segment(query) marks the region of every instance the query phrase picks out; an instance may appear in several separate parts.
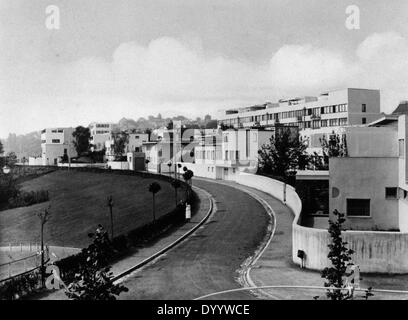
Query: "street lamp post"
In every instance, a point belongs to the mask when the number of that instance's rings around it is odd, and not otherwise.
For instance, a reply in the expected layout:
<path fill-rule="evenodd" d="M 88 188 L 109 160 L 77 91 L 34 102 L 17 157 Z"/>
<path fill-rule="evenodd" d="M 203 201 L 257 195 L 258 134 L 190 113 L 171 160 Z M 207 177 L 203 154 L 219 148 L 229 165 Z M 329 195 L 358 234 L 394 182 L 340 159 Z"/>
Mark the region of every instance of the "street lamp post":
<path fill-rule="evenodd" d="M 113 199 L 111 195 L 107 197 L 107 204 L 110 210 L 110 214 L 111 230 L 111 241 L 113 241 L 114 230 L 113 219 Z"/>

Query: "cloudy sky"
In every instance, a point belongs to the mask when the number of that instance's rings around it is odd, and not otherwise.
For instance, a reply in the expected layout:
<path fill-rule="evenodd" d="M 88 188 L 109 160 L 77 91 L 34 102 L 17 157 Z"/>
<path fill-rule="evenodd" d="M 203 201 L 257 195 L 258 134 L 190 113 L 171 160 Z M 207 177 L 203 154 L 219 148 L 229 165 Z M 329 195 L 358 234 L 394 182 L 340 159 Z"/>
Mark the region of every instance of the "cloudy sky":
<path fill-rule="evenodd" d="M 246 1 L 230 0 L 48 0 L 0 0 L 0 137 L 6 137 L 9 132 L 24 133 L 50 126 L 67 126 L 86 125 L 93 121 L 117 121 L 123 117 L 137 118 L 160 112 L 165 116 L 180 114 L 193 117 L 216 113 L 219 109 L 271 101 L 284 97 L 304 95 L 316 95 L 323 91 L 345 87 L 381 88 L 383 112 L 391 112 L 400 100 L 408 98 L 408 0 L 362 0 L 358 1 L 328 0 L 250 0 Z M 345 27 L 346 7 L 352 4 L 360 7 L 360 30 L 349 30 Z M 47 5 L 57 5 L 60 11 L 60 29 L 48 30 L 45 26 Z"/>

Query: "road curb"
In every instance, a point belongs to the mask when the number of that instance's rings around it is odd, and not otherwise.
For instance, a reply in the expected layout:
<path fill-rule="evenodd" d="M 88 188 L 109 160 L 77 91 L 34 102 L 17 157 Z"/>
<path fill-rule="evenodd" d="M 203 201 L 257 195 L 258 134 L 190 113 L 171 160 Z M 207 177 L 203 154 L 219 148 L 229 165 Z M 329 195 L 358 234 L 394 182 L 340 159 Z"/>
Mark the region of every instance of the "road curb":
<path fill-rule="evenodd" d="M 193 188 L 198 189 L 205 194 L 208 198 L 210 206 L 207 213 L 201 221 L 191 229 L 183 235 L 167 246 L 141 262 L 131 267 L 117 275 L 112 278 L 112 281 L 115 283 L 122 279 L 122 278 L 139 269 L 162 255 L 179 244 L 192 234 L 206 222 L 210 216 L 214 213 L 215 205 L 215 201 L 211 194 L 204 190 L 200 188 L 193 186 Z"/>
<path fill-rule="evenodd" d="M 246 259 L 241 265 L 241 269 L 239 272 L 240 275 L 238 281 L 242 286 L 247 287 L 256 287 L 256 286 L 250 275 L 251 270 L 255 265 L 259 259 L 264 253 L 269 246 L 275 234 L 277 223 L 276 214 L 272 207 L 261 197 L 251 191 L 248 190 L 246 186 L 238 184 L 240 186 L 231 185 L 219 182 L 214 182 L 224 185 L 228 186 L 246 193 L 256 200 L 263 206 L 267 213 L 271 218 L 271 222 L 268 227 L 268 231 L 271 229 L 269 236 L 267 240 L 264 239 L 253 255 Z M 268 293 L 263 290 L 258 290 L 265 296 L 274 299 L 278 298 Z M 203 179 L 201 180 L 208 181 Z"/>

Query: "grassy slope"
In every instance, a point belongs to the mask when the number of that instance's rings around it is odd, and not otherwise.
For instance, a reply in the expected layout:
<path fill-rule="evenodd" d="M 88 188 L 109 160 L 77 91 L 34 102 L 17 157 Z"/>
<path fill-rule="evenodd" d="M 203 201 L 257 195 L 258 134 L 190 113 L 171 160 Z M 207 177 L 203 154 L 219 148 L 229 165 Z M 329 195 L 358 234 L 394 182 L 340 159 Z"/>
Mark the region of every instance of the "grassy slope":
<path fill-rule="evenodd" d="M 87 234 L 94 231 L 96 226 L 100 223 L 110 230 L 109 210 L 106 204 L 107 195 L 112 195 L 114 200 L 114 217 L 115 235 L 127 232 L 152 220 L 152 195 L 148 190 L 148 185 L 155 180 L 151 178 L 144 178 L 133 176 L 80 172 L 57 171 L 32 180 L 26 181 L 22 184 L 23 190 L 38 190 L 42 189 L 49 190 L 50 196 L 50 202 L 0 212 L 0 244 L 4 245 L 10 242 L 19 242 L 38 241 L 40 225 L 36 213 L 50 205 L 52 217 L 45 227 L 45 238 L 48 244 L 78 247 L 83 247 L 89 244 Z M 174 190 L 168 182 L 158 181 L 163 189 L 156 195 L 156 218 L 170 211 L 175 205 Z M 179 196 L 184 193 L 179 190 Z"/>

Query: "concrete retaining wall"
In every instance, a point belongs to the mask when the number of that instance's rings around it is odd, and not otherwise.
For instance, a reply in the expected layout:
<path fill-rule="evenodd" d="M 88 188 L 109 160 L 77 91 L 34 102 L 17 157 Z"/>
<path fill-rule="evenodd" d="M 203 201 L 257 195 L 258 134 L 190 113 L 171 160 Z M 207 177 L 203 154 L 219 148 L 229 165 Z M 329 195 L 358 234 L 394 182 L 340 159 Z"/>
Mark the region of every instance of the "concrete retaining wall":
<path fill-rule="evenodd" d="M 408 233 L 394 232 L 368 231 L 356 231 L 352 230 L 343 232 L 344 240 L 349 243 L 349 247 L 355 251 L 354 257 L 354 262 L 359 265 L 362 272 L 371 273 L 408 273 Z M 287 185 L 286 200 L 286 204 L 292 210 L 295 215 L 292 228 L 292 259 L 296 264 L 300 264 L 300 260 L 297 256 L 298 250 L 303 250 L 306 254 L 306 268 L 317 270 L 321 270 L 330 265 L 330 261 L 327 259 L 328 249 L 327 244 L 331 241 L 327 230 L 314 228 L 305 227 L 300 224 L 302 206 L 301 201 L 293 187 Z M 283 201 L 283 183 L 266 177 L 241 172 L 236 181 L 239 183 L 267 193 L 280 200 Z"/>

